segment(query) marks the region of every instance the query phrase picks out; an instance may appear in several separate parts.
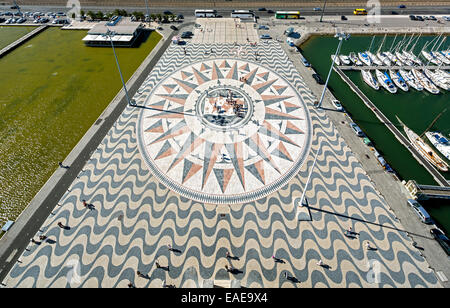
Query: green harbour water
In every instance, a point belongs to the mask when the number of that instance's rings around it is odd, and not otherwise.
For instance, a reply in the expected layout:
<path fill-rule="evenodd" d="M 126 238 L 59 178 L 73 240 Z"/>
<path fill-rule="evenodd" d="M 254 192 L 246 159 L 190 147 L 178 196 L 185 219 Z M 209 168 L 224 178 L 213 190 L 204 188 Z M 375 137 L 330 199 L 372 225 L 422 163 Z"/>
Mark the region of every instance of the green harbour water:
<path fill-rule="evenodd" d="M 28 26 L 1 26 L 0 24 L 0 50 L 12 43 L 16 40 L 30 32 L 34 30 L 35 28 L 36 27 Z"/>
<path fill-rule="evenodd" d="M 449 108 L 429 130 L 438 130 L 448 137 L 450 133 L 450 93 L 442 90 L 440 95 L 433 95 L 425 91 L 419 92 L 413 89 L 403 93 L 399 88 L 397 94 L 391 94 L 383 89 L 376 91 L 365 84 L 359 71 L 344 72 L 393 123 L 398 123 L 395 117 L 396 115 L 410 128 L 420 135 L 445 108 Z M 370 138 L 378 150 L 401 178 L 407 181 L 413 179 L 422 184 L 437 185 L 432 176 L 419 164 L 405 147 L 400 144 L 394 136 L 385 126 L 337 74 L 333 72 L 330 78 L 329 87 L 332 92 L 342 103 L 353 119 Z M 325 81 L 331 62 L 330 55 L 335 53 L 339 41 L 331 36 L 313 36 L 300 47 L 304 56 Z M 450 200 L 444 201 L 432 201 L 421 202 L 430 214 L 441 227 L 450 233 Z M 360 36 L 353 36 L 342 44 L 341 54 L 368 50 L 373 36 Z M 417 55 L 425 42 L 435 38 L 432 36 L 421 36 L 414 50 Z M 371 51 L 376 52 L 384 36 L 376 36 Z M 387 36 L 382 50 L 388 50 L 392 44 L 394 36 Z M 450 172 L 442 173 L 450 181 Z M 399 35 L 396 39 L 396 43 L 404 37 Z M 404 130 L 399 126 L 400 132 Z"/>
<path fill-rule="evenodd" d="M 61 30 L 57 28 L 49 28 L 0 59 L 0 225 L 7 220 L 15 220 L 51 175 L 58 167 L 58 162 L 63 160 L 120 90 L 122 85 L 111 48 L 102 48 L 86 47 L 82 40 L 88 31 L 74 30 Z M 137 48 L 115 48 L 125 80 L 128 80 L 162 37 L 157 32 L 151 32 Z M 0 28 L 1 38 L 17 36 L 17 27 Z M 16 34 L 4 34 L 9 31 Z"/>

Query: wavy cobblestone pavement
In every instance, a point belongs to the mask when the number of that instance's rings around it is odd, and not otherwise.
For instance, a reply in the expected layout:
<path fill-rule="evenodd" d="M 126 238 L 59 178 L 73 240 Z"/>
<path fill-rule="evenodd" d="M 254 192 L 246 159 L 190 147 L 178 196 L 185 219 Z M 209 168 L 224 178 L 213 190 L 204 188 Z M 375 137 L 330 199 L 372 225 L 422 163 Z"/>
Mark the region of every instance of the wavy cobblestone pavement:
<path fill-rule="evenodd" d="M 162 287 L 162 281 L 180 287 L 202 287 L 204 280 L 236 279 L 244 287 L 440 287 L 436 277 L 386 203 L 375 190 L 371 181 L 336 130 L 322 111 L 312 108 L 313 99 L 302 79 L 277 42 L 265 42 L 253 47 L 247 46 L 238 52 L 233 44 L 190 44 L 185 46 L 171 45 L 143 84 L 135 97 L 137 104 L 148 108 L 127 107 L 35 237 L 44 234 L 49 238 L 40 244 L 30 244 L 3 283 L 8 287 L 126 287 L 130 280 L 138 287 Z M 279 91 L 274 95 L 283 95 L 281 85 L 263 81 L 265 72 L 276 75 L 289 87 L 295 89 L 299 96 L 298 101 L 283 100 L 274 114 L 279 115 L 266 121 L 272 129 L 280 120 L 276 135 L 278 152 L 268 145 L 269 138 L 259 142 L 265 146 L 256 153 L 266 153 L 261 163 L 250 160 L 237 163 L 228 150 L 220 154 L 230 155 L 231 162 L 220 165 L 217 157 L 203 156 L 194 151 L 193 143 L 187 144 L 192 152 L 183 156 L 176 173 L 169 175 L 155 157 L 161 154 L 169 163 L 182 154 L 183 144 L 164 146 L 165 141 L 158 142 L 160 153 L 155 153 L 155 148 L 145 147 L 159 137 L 153 133 L 139 146 L 139 139 L 146 134 L 138 130 L 151 128 L 173 142 L 184 140 L 190 132 L 172 130 L 182 118 L 179 113 L 171 113 L 175 118 L 160 118 L 143 121 L 157 110 L 176 109 L 179 95 L 187 95 L 213 76 L 220 81 L 220 74 L 229 74 L 229 79 L 233 79 L 233 59 L 239 59 L 239 77 L 249 64 L 248 73 L 258 66 L 262 74 L 249 83 L 258 94 L 268 96 L 264 91 Z M 293 201 L 301 197 L 320 139 L 322 144 L 307 194 L 312 221 L 298 221 Z M 257 192 L 242 202 L 238 200 L 220 200 L 215 204 L 203 203 L 200 196 L 182 189 L 194 187 L 196 182 L 200 191 L 205 182 L 215 195 L 220 188 L 228 196 Z M 293 123 L 288 127 L 306 129 L 304 139 L 297 139 L 283 123 L 290 114 L 288 109 L 298 103 L 305 108 L 302 115 L 310 120 L 310 128 L 303 122 Z M 266 191 L 258 190 L 269 185 L 269 172 L 274 173 L 274 165 L 279 166 L 282 185 Z M 167 90 L 165 101 L 157 109 L 154 89 L 163 87 L 162 80 Z M 182 79 L 180 69 L 193 65 L 197 72 Z M 289 145 L 286 138 L 299 145 L 305 154 L 291 152 L 296 145 Z M 158 165 L 163 174 L 153 175 L 149 166 Z M 358 235 L 353 238 L 343 235 L 350 226 Z M 224 267 L 231 264 L 238 272 L 229 274 Z M 230 63 L 216 70 L 213 63 L 222 64 L 225 58 Z M 297 162 L 298 170 L 282 162 Z M 286 274 L 298 279 L 299 284 L 286 279 Z M 81 201 L 86 200 L 94 207 L 87 209 Z M 169 189 L 165 186 L 172 181 L 177 189 Z M 226 258 L 227 251 L 240 259 Z M 289 177 L 283 177 L 290 169 L 296 171 Z M 58 221 L 70 228 L 64 229 L 57 226 Z M 366 241 L 377 250 L 367 250 Z M 273 256 L 282 259 L 284 263 L 274 262 Z M 292 153 L 291 160 L 280 152 Z M 136 271 L 143 273 L 147 278 L 138 277 Z M 237 187 L 230 190 L 225 181 Z M 320 259 L 326 266 L 316 265 Z M 380 276 L 371 275 L 379 269 Z M 157 268 L 156 261 L 163 267 Z"/>

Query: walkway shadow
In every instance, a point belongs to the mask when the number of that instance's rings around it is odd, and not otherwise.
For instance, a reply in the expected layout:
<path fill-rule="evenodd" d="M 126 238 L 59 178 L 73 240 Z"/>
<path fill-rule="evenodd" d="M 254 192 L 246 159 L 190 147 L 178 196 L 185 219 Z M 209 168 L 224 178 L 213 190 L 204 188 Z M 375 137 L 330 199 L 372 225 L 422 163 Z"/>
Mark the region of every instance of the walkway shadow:
<path fill-rule="evenodd" d="M 197 115 L 193 113 L 191 114 L 183 112 L 172 111 L 168 110 L 163 110 L 156 108 L 149 107 L 140 105 L 135 105 L 134 107 L 146 109 L 151 110 L 158 111 L 162 113 L 164 112 L 168 113 L 184 115 L 191 116 L 195 116 Z"/>
<path fill-rule="evenodd" d="M 300 283 L 300 282 L 296 277 L 288 276 L 287 275 L 286 279 L 294 283 Z"/>
<path fill-rule="evenodd" d="M 177 254 L 182 254 L 182 251 L 178 249 L 172 248 L 169 250 Z"/>
<path fill-rule="evenodd" d="M 433 240 L 433 238 L 419 234 L 413 233 L 408 231 L 393 227 L 384 225 L 374 222 L 366 221 L 366 220 L 341 214 L 334 212 L 313 207 L 308 207 L 312 210 L 314 210 L 328 214 L 329 214 L 340 217 L 357 221 L 368 224 L 379 226 L 379 227 L 394 230 L 400 232 L 405 232 L 409 234 L 427 239 Z M 351 235 L 344 234 L 348 237 L 351 237 Z"/>

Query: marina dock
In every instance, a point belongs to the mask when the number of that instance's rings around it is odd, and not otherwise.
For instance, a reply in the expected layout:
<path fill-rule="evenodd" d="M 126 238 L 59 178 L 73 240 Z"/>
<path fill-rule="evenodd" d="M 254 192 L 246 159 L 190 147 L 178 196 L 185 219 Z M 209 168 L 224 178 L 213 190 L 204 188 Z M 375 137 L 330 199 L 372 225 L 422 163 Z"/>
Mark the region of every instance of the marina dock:
<path fill-rule="evenodd" d="M 413 155 L 418 162 L 430 173 L 438 184 L 444 187 L 450 187 L 450 185 L 444 176 L 442 176 L 438 170 L 430 163 L 415 149 L 406 136 L 403 135 L 398 129 L 395 124 L 390 121 L 367 97 L 350 79 L 339 67 L 334 66 L 333 68 L 336 72 L 350 87 L 362 100 L 369 109 L 372 110 L 379 120 L 386 125 L 387 128 L 391 131 L 401 144 L 405 146 Z"/>
<path fill-rule="evenodd" d="M 0 58 L 2 57 L 16 48 L 33 37 L 45 30 L 48 26 L 49 25 L 43 25 L 39 27 L 38 27 L 29 33 L 23 36 L 7 46 L 0 50 Z"/>
<path fill-rule="evenodd" d="M 377 69 L 382 70 L 395 69 L 393 70 L 402 69 L 408 70 L 417 69 L 421 70 L 428 69 L 432 69 L 430 70 L 437 69 L 450 70 L 450 66 L 448 65 L 436 66 L 437 65 L 419 66 L 357 66 L 353 65 L 353 66 L 349 65 L 347 66 L 343 65 L 345 66 L 339 66 L 339 69 L 343 71 L 355 70 L 373 70 Z"/>
<path fill-rule="evenodd" d="M 436 199 L 450 199 L 450 187 L 445 187 L 429 185 L 422 185 L 413 180 L 409 180 L 405 187 L 410 191 L 410 193 L 414 196 L 419 200 Z"/>

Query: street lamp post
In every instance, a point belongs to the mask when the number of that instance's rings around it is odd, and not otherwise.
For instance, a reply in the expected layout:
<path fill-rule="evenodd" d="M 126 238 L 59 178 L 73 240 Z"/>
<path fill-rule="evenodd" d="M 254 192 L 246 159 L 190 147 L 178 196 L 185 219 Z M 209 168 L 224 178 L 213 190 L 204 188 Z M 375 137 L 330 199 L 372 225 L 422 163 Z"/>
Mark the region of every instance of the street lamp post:
<path fill-rule="evenodd" d="M 331 74 L 335 61 L 335 60 L 338 55 L 343 41 L 348 39 L 351 36 L 348 34 L 342 33 L 338 33 L 334 36 L 339 38 L 339 43 L 335 54 L 333 59 L 332 60 L 331 66 L 323 89 L 320 100 L 316 108 L 320 108 L 323 101 L 324 97 Z"/>
<path fill-rule="evenodd" d="M 112 38 L 116 33 L 108 29 L 106 33 L 107 34 L 105 34 L 101 36 L 108 37 L 111 43 L 115 59 L 118 69 L 122 83 L 125 93 L 127 101 L 130 106 L 136 106 L 134 102 L 135 101 L 130 100 L 129 96 L 123 77 L 118 60 L 113 43 Z"/>
<path fill-rule="evenodd" d="M 327 1 L 328 0 L 325 0 L 324 3 L 324 4 L 321 14 L 320 22 L 322 22 L 323 17 Z"/>
<path fill-rule="evenodd" d="M 148 23 L 150 27 L 150 15 L 148 3 L 148 0 L 145 0 L 147 13 L 148 19 Z"/>

